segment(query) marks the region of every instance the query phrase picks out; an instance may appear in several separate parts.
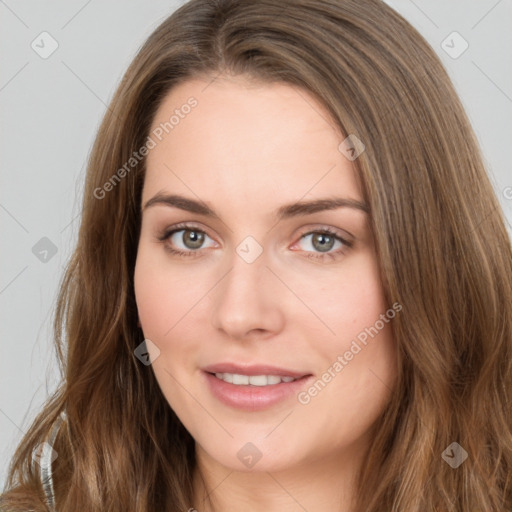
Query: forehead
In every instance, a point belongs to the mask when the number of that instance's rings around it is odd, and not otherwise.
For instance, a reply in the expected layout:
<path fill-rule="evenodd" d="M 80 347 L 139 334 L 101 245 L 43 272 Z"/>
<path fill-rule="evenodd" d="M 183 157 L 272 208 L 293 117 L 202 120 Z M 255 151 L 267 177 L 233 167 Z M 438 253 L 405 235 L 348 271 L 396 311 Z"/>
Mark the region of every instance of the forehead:
<path fill-rule="evenodd" d="M 202 196 L 234 199 L 235 194 L 241 201 L 268 202 L 273 198 L 276 204 L 300 199 L 306 195 L 310 198 L 335 193 L 356 199 L 361 197 L 353 166 L 338 148 L 345 137 L 336 127 L 327 110 L 308 92 L 285 83 L 255 83 L 243 78 L 220 77 L 214 80 L 191 80 L 174 87 L 163 100 L 152 122 L 151 134 L 159 130 L 161 141 L 154 137 L 156 144 L 148 155 L 143 199 L 162 190 L 178 190 Z"/>

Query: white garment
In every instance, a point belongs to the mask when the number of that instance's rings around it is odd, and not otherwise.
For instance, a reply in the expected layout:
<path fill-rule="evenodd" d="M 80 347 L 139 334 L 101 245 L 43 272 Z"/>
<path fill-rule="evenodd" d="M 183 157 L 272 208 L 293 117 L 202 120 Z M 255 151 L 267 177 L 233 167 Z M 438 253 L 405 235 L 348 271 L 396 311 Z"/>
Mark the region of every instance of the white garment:
<path fill-rule="evenodd" d="M 52 447 L 59 429 L 63 421 L 65 421 L 67 417 L 65 412 L 63 411 L 53 425 L 48 438 L 40 448 L 40 453 L 37 458 L 33 455 L 32 464 L 33 469 L 36 461 L 39 463 L 42 486 L 45 493 L 47 504 L 51 512 L 56 512 L 55 507 L 54 489 L 53 485 L 52 468 L 52 463 L 59 454 Z"/>

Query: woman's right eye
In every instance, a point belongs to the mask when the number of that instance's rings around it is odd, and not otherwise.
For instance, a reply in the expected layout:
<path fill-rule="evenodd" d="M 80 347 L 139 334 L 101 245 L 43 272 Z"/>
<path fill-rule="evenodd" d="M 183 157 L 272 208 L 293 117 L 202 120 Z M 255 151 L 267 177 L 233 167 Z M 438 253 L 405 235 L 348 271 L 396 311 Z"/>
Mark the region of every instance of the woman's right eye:
<path fill-rule="evenodd" d="M 159 240 L 166 243 L 165 248 L 173 254 L 183 256 L 195 256 L 203 246 L 206 238 L 211 238 L 203 231 L 193 226 L 181 225 L 165 231 Z"/>

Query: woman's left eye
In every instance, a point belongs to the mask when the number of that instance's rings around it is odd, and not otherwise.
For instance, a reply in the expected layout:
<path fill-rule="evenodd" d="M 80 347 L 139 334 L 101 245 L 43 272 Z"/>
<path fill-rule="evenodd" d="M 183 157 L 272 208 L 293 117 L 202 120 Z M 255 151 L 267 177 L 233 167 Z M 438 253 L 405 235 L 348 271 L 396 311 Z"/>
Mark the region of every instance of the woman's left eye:
<path fill-rule="evenodd" d="M 321 260 L 328 258 L 332 260 L 336 259 L 344 254 L 348 248 L 352 247 L 352 243 L 342 237 L 337 233 L 328 228 L 324 228 L 322 229 L 308 232 L 302 235 L 299 241 L 310 239 L 308 245 L 320 252 L 309 252 L 307 257 Z M 332 250 L 337 242 L 338 244 L 338 249 L 332 252 Z"/>
<path fill-rule="evenodd" d="M 158 239 L 163 242 L 170 241 L 171 243 L 165 245 L 165 249 L 172 254 L 180 256 L 197 256 L 201 249 L 205 248 L 203 245 L 207 238 L 213 241 L 204 231 L 193 226 L 185 225 L 179 225 L 170 230 L 165 231 Z M 309 246 L 313 248 L 313 252 L 306 250 L 303 251 L 308 253 L 306 257 L 324 260 L 325 258 L 334 259 L 344 254 L 346 250 L 352 246 L 352 243 L 342 237 L 337 233 L 328 228 L 317 229 L 301 234 L 299 241 L 294 246 L 304 240 L 309 240 Z M 332 251 L 337 243 L 338 245 L 337 250 Z M 215 242 L 209 246 L 215 246 Z"/>

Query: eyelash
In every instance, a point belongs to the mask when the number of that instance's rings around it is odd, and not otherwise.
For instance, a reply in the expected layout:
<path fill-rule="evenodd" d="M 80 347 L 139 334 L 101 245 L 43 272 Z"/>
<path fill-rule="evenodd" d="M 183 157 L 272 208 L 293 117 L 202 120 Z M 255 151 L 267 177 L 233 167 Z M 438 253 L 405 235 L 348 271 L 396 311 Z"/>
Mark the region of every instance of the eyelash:
<path fill-rule="evenodd" d="M 352 247 L 353 243 L 343 238 L 335 231 L 327 227 L 325 227 L 315 230 L 305 231 L 300 235 L 299 240 L 303 238 L 307 235 L 316 234 L 322 234 L 329 235 L 333 237 L 345 246 L 333 252 L 319 253 L 310 252 L 306 251 L 307 253 L 306 257 L 310 259 L 323 260 L 327 259 L 334 260 L 343 255 L 347 249 Z M 166 230 L 157 238 L 161 242 L 166 242 L 174 233 L 181 231 L 191 231 L 204 234 L 210 236 L 206 232 L 192 225 L 183 223 L 175 226 L 171 230 Z M 196 257 L 201 250 L 194 250 L 184 251 L 173 248 L 166 244 L 165 249 L 173 255 L 187 257 Z"/>

